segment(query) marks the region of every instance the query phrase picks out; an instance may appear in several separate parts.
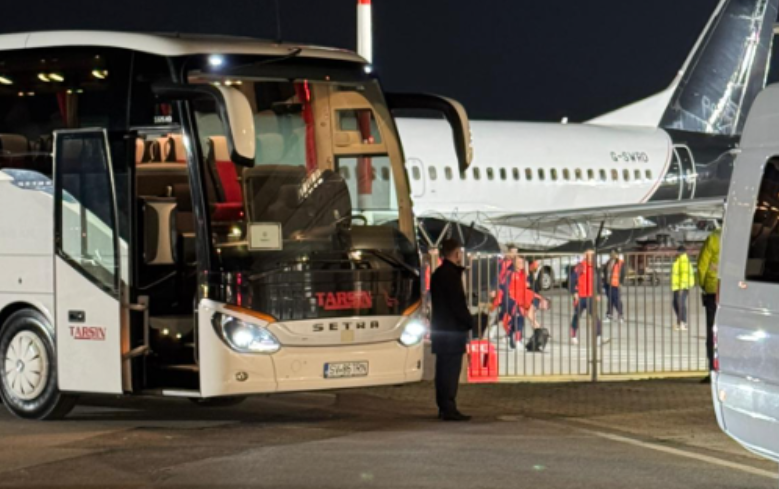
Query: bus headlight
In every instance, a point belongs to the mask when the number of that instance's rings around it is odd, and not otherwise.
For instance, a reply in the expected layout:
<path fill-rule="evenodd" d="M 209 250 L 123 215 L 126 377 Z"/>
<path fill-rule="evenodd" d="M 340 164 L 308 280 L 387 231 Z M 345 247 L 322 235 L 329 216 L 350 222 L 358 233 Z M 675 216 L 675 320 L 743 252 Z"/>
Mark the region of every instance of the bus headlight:
<path fill-rule="evenodd" d="M 404 345 L 410 347 L 419 344 L 425 337 L 428 331 L 428 329 L 424 322 L 418 319 L 411 319 L 405 326 L 399 341 Z"/>
<path fill-rule="evenodd" d="M 265 328 L 260 326 L 245 322 L 239 319 L 229 315 L 220 313 L 215 313 L 212 320 L 213 325 L 217 332 L 232 349 L 238 352 L 245 353 L 255 353 L 268 354 L 277 352 L 281 346 L 279 342 L 273 334 Z"/>

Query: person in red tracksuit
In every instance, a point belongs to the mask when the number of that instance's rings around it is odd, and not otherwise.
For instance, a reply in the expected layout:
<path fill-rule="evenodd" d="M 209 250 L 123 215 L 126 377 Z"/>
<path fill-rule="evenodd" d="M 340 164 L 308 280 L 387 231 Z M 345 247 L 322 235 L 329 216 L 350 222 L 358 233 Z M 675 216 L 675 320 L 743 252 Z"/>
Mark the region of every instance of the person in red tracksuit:
<path fill-rule="evenodd" d="M 574 294 L 574 314 L 571 324 L 571 344 L 579 344 L 578 338 L 579 320 L 582 312 L 588 312 L 591 317 L 595 317 L 595 312 L 596 302 L 600 300 L 598 292 L 600 289 L 600 278 L 595 266 L 595 255 L 594 250 L 589 250 L 585 251 L 584 260 L 575 267 L 571 277 L 571 284 Z M 598 340 L 600 343 L 601 337 L 601 323 L 598 318 L 596 325 L 597 329 Z M 598 279 L 598 284 L 593 282 Z"/>

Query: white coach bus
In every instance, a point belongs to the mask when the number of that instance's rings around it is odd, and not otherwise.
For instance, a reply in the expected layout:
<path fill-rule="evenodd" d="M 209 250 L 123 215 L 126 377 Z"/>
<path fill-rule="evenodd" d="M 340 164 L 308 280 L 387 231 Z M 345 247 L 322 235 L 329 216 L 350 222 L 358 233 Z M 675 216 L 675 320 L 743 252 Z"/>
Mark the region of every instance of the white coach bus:
<path fill-rule="evenodd" d="M 189 398 L 200 403 L 233 403 L 253 394 L 408 383 L 421 380 L 425 329 L 420 312 L 419 256 L 403 153 L 390 108 L 438 109 L 451 122 L 457 152 L 464 170 L 470 161 L 470 138 L 466 114 L 456 102 L 432 96 L 385 96 L 360 56 L 341 50 L 275 44 L 246 39 L 97 32 L 44 32 L 0 36 L 0 267 L 0 397 L 9 411 L 22 418 L 51 419 L 67 415 L 79 394 L 149 394 Z"/>

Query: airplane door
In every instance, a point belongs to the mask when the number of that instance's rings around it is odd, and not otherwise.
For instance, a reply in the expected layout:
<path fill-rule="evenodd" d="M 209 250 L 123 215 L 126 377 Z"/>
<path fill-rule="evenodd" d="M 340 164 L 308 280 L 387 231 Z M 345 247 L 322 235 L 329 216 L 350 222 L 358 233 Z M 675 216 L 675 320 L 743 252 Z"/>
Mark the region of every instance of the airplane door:
<path fill-rule="evenodd" d="M 420 160 L 415 158 L 411 158 L 407 160 L 407 166 L 411 189 L 412 193 L 412 197 L 421 197 L 425 195 L 426 187 L 424 167 L 424 163 Z"/>
<path fill-rule="evenodd" d="M 54 195 L 55 200 L 55 309 L 58 389 L 67 391 L 122 394 L 121 346 L 122 309 L 120 297 L 121 272 L 114 182 L 107 135 L 103 129 L 55 131 Z"/>
<path fill-rule="evenodd" d="M 675 149 L 679 163 L 680 175 L 680 199 L 688 200 L 694 198 L 697 184 L 697 171 L 695 165 L 693 154 L 688 146 L 684 145 L 682 146 L 676 146 Z"/>

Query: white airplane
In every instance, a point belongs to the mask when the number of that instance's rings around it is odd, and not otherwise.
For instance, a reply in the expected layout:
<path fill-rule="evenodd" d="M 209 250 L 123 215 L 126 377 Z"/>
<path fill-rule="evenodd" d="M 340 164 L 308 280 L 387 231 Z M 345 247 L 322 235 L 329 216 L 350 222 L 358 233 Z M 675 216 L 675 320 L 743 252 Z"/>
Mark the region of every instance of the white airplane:
<path fill-rule="evenodd" d="M 745 118 L 758 93 L 764 88 L 779 0 L 721 0 L 681 70 L 667 89 L 651 97 L 582 124 L 472 121 L 475 160 L 468 170 L 460 174 L 451 147 L 451 130 L 443 120 L 398 119 L 407 159 L 407 168 L 413 191 L 415 211 L 418 217 L 442 219 L 489 229 L 503 245 L 510 243 L 531 249 L 562 249 L 565 245 L 592 239 L 593 231 L 580 219 L 600 215 L 607 209 L 623 209 L 625 213 L 613 213 L 601 235 L 609 244 L 617 245 L 669 223 L 679 222 L 689 216 L 687 201 L 713 201 L 726 195 Z M 708 217 L 708 207 L 698 208 L 698 217 Z M 663 208 L 666 218 L 652 219 Z M 667 212 L 675 206 L 677 214 Z"/>

